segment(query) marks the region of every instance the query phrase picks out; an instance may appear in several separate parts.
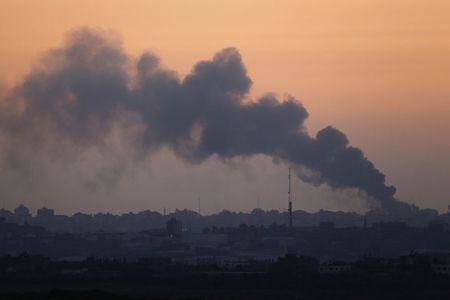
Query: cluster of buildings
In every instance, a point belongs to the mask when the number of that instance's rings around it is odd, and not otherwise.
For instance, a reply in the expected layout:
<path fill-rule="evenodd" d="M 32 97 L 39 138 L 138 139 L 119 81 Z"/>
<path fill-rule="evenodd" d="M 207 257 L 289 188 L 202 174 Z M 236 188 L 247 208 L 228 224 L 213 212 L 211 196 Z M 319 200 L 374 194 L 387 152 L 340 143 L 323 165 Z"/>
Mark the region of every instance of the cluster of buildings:
<path fill-rule="evenodd" d="M 336 227 L 369 227 L 376 223 L 384 222 L 401 221 L 410 226 L 417 227 L 426 227 L 433 223 L 450 223 L 450 213 L 439 214 L 436 210 L 429 209 L 413 210 L 404 218 L 393 218 L 381 211 L 377 210 L 370 211 L 363 215 L 353 212 L 328 211 L 322 210 L 312 213 L 300 210 L 292 210 L 284 211 L 255 209 L 250 212 L 234 212 L 225 210 L 211 215 L 202 215 L 198 212 L 186 209 L 173 211 L 169 213 L 146 210 L 139 212 L 131 212 L 118 215 L 107 213 L 100 213 L 90 214 L 79 212 L 72 215 L 66 215 L 56 214 L 53 209 L 43 207 L 37 210 L 36 214 L 32 215 L 27 207 L 21 205 L 12 211 L 0 208 L 0 216 L 11 222 L 22 224 L 26 223 L 41 226 L 52 232 L 64 232 L 77 233 L 102 231 L 111 232 L 135 232 L 163 228 L 169 219 L 175 218 L 183 222 L 184 226 L 193 231 L 200 231 L 207 227 L 237 227 L 242 224 L 267 227 L 273 224 L 285 224 L 289 227 L 313 227 L 323 222 L 334 223 Z"/>
<path fill-rule="evenodd" d="M 135 231 L 107 231 L 103 230 L 68 232 L 54 231 L 41 225 L 34 225 L 38 219 L 43 224 L 56 216 L 51 209 L 40 209 L 32 224 L 25 220 L 31 216 L 27 208 L 20 206 L 13 212 L 17 222 L 10 222 L 11 218 L 0 217 L 0 255 L 8 254 L 15 255 L 25 252 L 32 254 L 48 256 L 54 259 L 81 260 L 90 256 L 112 258 L 168 257 L 175 262 L 192 265 L 205 264 L 228 265 L 241 265 L 245 262 L 272 262 L 289 253 L 314 257 L 322 262 L 331 261 L 353 261 L 362 256 L 390 258 L 407 255 L 413 251 L 428 251 L 443 252 L 450 251 L 450 231 L 446 223 L 432 223 L 426 227 L 412 227 L 403 222 L 382 222 L 364 226 L 338 227 L 333 222 L 325 221 L 313 226 L 297 226 L 289 227 L 284 224 L 278 225 L 274 223 L 268 226 L 260 226 L 243 224 L 236 226 L 218 227 L 214 226 L 206 227 L 201 230 L 193 230 L 191 226 L 172 216 L 168 218 L 164 227 Z M 340 272 L 349 268 L 344 264 L 329 266 L 322 266 L 324 272 Z"/>

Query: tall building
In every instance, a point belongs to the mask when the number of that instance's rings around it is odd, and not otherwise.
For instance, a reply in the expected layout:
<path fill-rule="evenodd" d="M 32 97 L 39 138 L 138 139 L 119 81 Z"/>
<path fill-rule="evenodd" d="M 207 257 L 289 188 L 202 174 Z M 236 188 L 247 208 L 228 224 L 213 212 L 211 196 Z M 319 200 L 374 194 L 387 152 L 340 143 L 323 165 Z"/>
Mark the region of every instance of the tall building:
<path fill-rule="evenodd" d="M 53 209 L 49 209 L 45 207 L 44 207 L 37 210 L 37 214 L 35 220 L 37 225 L 38 224 L 44 226 L 47 228 L 53 228 L 55 225 L 55 213 Z"/>
<path fill-rule="evenodd" d="M 37 213 L 36 217 L 40 219 L 48 219 L 54 217 L 54 210 L 43 207 L 38 210 L 37 209 Z"/>
<path fill-rule="evenodd" d="M 167 232 L 170 237 L 179 238 L 181 237 L 182 233 L 182 223 L 175 218 L 171 218 L 168 222 L 167 220 L 166 226 Z"/>
<path fill-rule="evenodd" d="M 17 222 L 22 223 L 29 221 L 31 219 L 31 215 L 29 209 L 23 205 L 22 204 L 15 208 L 14 211 L 14 217 Z"/>

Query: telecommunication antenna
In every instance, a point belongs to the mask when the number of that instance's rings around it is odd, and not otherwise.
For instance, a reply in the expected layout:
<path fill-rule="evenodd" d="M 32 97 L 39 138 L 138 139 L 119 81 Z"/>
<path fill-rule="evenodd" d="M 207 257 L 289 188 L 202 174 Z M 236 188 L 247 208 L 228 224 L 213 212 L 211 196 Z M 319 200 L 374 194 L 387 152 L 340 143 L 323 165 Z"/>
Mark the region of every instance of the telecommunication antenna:
<path fill-rule="evenodd" d="M 289 168 L 288 179 L 288 205 L 289 221 L 288 225 L 291 230 L 293 224 L 292 219 L 292 207 L 291 190 L 291 168 Z"/>

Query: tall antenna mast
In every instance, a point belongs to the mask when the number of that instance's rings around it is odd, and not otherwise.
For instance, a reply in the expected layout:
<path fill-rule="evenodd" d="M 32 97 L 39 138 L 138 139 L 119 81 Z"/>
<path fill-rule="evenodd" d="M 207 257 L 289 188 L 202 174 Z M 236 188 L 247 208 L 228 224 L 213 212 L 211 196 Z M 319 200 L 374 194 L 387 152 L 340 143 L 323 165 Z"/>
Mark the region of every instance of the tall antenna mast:
<path fill-rule="evenodd" d="M 289 221 L 288 225 L 291 230 L 293 224 L 292 219 L 292 208 L 291 191 L 291 169 L 289 166 L 288 183 L 288 205 Z"/>

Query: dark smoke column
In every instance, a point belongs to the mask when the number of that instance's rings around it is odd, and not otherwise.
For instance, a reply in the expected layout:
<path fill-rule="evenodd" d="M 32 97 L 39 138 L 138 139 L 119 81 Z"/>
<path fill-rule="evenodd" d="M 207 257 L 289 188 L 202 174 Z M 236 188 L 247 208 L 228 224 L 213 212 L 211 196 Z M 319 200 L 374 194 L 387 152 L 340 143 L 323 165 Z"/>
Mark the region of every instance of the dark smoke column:
<path fill-rule="evenodd" d="M 15 166 L 34 157 L 43 157 L 50 155 L 52 146 L 59 147 L 66 161 L 71 161 L 74 155 L 92 147 L 98 147 L 111 133 L 113 125 L 134 123 L 130 128 L 123 127 L 123 131 L 140 129 L 132 133 L 135 152 L 145 157 L 164 145 L 170 147 L 175 154 L 192 163 L 200 163 L 214 155 L 224 160 L 238 156 L 264 154 L 293 167 L 302 180 L 315 184 L 325 183 L 335 188 L 357 188 L 378 201 L 382 208 L 392 211 L 409 206 L 394 199 L 395 188 L 385 184 L 385 176 L 366 158 L 361 150 L 350 145 L 345 134 L 332 127 L 323 128 L 314 138 L 310 136 L 303 125 L 309 114 L 299 101 L 291 97 L 281 101 L 271 94 L 251 102 L 248 96 L 252 82 L 248 75 L 239 52 L 234 48 L 227 48 L 215 54 L 213 58 L 196 64 L 189 75 L 180 80 L 174 72 L 162 68 L 157 57 L 150 53 L 142 54 L 135 67 L 135 74 L 130 74 L 128 67 L 133 60 L 124 52 L 120 42 L 105 35 L 100 31 L 83 28 L 70 34 L 62 48 L 49 52 L 39 67 L 33 70 L 20 85 L 14 88 L 2 102 L 0 117 L 3 163 Z M 18 152 L 14 149 L 33 149 L 33 156 L 26 152 Z M 118 122 L 127 118 L 133 122 Z"/>

